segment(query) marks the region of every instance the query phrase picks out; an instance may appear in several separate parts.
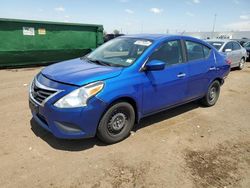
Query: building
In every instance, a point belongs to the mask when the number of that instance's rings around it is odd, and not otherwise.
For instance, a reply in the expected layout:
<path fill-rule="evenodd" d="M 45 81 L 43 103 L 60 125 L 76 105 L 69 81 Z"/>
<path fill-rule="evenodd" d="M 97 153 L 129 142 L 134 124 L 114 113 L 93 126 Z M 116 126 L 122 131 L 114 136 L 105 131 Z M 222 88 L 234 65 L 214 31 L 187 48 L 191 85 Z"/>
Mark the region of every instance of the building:
<path fill-rule="evenodd" d="M 210 39 L 214 38 L 227 39 L 239 39 L 246 38 L 250 39 L 250 31 L 225 31 L 223 32 L 188 32 L 182 33 L 183 35 L 192 36 L 201 39 Z"/>

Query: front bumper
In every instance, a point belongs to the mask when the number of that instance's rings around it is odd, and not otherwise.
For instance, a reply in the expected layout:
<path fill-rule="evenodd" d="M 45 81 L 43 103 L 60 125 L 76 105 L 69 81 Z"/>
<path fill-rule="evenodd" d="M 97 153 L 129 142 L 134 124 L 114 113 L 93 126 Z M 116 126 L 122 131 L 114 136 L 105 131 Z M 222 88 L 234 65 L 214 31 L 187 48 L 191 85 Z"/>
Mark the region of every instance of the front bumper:
<path fill-rule="evenodd" d="M 53 105 L 58 100 L 63 96 L 67 94 L 77 88 L 74 86 L 70 86 L 52 81 L 40 75 L 39 75 L 37 79 L 39 83 L 44 85 L 48 87 L 53 87 L 53 88 L 62 90 L 62 92 L 49 99 L 45 104 L 41 105 L 37 104 L 37 102 L 33 100 L 30 93 L 29 102 L 29 106 L 31 110 L 32 115 L 37 124 L 53 134 L 55 137 L 67 139 L 74 139 L 94 137 L 101 117 L 103 113 L 106 108 L 106 104 L 102 101 L 96 97 L 92 97 L 88 102 L 87 106 L 79 108 L 63 109 L 58 108 Z"/>

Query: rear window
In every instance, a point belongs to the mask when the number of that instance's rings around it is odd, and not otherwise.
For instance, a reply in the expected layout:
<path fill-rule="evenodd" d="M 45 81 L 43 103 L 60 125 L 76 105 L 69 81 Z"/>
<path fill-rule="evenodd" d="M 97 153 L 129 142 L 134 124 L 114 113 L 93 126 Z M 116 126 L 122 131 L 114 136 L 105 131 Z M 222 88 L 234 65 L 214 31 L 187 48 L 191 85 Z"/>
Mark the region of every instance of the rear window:
<path fill-rule="evenodd" d="M 214 47 L 218 50 L 223 46 L 224 42 L 217 42 L 209 41 L 208 43 Z"/>

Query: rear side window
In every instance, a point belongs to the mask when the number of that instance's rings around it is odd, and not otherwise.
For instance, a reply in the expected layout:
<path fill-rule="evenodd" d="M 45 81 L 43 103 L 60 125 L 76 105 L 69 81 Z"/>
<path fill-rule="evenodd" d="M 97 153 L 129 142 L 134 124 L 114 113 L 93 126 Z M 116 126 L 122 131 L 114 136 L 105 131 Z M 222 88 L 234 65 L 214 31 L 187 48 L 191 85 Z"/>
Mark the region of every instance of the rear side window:
<path fill-rule="evenodd" d="M 175 64 L 181 63 L 183 62 L 182 51 L 181 44 L 179 40 L 175 40 L 173 41 L 169 41 L 164 43 L 150 56 L 149 61 L 152 60 L 158 60 L 162 61 L 166 63 L 166 66 L 169 66 Z"/>
<path fill-rule="evenodd" d="M 234 42 L 233 45 L 233 50 L 237 50 L 241 49 L 240 45 L 238 43 Z"/>
<path fill-rule="evenodd" d="M 207 58 L 211 55 L 210 54 L 211 49 L 205 46 L 203 46 L 204 56 L 206 58 Z"/>
<path fill-rule="evenodd" d="M 189 41 L 185 41 L 187 52 L 188 61 L 190 61 L 202 59 L 208 58 L 210 54 L 211 49 L 206 46 L 199 43 Z"/>

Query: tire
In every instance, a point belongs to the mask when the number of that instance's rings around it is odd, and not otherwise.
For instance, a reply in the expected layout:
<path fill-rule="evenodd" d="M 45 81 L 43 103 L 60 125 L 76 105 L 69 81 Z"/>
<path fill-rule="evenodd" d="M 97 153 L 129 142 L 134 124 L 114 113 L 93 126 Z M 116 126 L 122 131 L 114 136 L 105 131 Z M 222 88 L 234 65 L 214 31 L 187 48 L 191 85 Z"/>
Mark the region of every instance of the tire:
<path fill-rule="evenodd" d="M 219 97 L 220 91 L 220 87 L 221 85 L 219 81 L 218 80 L 214 80 L 216 81 L 213 81 L 210 85 L 206 94 L 202 99 L 201 102 L 204 106 L 209 107 L 210 107 L 216 104 L 217 101 Z"/>
<path fill-rule="evenodd" d="M 114 104 L 106 111 L 101 120 L 98 127 L 97 133 L 97 137 L 102 141 L 108 144 L 112 144 L 120 141 L 126 138 L 130 133 L 134 125 L 135 121 L 135 112 L 133 106 L 126 102 L 120 102 Z"/>
<path fill-rule="evenodd" d="M 239 64 L 238 69 L 241 70 L 244 68 L 245 63 L 245 59 L 243 58 L 242 58 Z"/>

